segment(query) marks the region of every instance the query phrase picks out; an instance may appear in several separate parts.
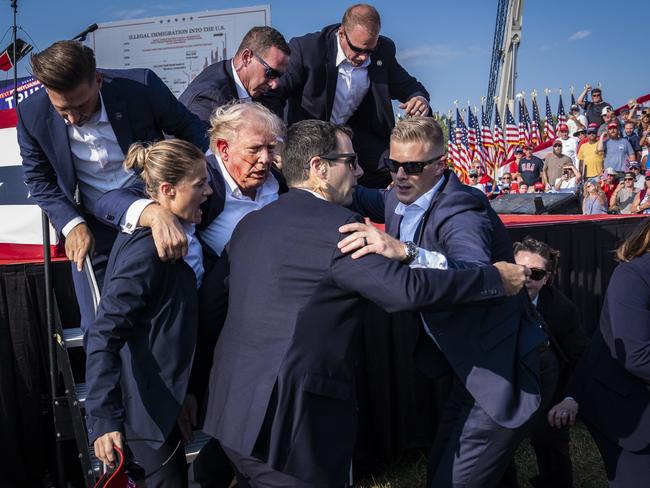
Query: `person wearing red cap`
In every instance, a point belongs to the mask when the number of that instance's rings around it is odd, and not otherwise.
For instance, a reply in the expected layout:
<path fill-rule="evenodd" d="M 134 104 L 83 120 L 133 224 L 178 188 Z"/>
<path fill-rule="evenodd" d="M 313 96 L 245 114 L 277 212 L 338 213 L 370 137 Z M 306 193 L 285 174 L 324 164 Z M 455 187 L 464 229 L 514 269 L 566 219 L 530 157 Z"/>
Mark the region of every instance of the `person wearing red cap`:
<path fill-rule="evenodd" d="M 558 139 L 561 140 L 563 146 L 562 151 L 563 154 L 571 159 L 573 163 L 576 168 L 578 167 L 577 157 L 578 145 L 578 139 L 569 135 L 569 128 L 567 124 L 560 124 L 558 127 Z"/>
<path fill-rule="evenodd" d="M 578 158 L 579 162 L 578 169 L 580 173 L 584 172 L 588 178 L 598 177 L 603 171 L 604 167 L 603 163 L 604 157 L 603 153 L 598 151 L 598 135 L 597 137 L 598 125 L 595 123 L 591 123 L 587 129 L 587 140 L 579 147 L 578 154 Z"/>
<path fill-rule="evenodd" d="M 599 139 L 597 149 L 604 154 L 604 165 L 609 168 L 613 168 L 618 173 L 624 173 L 628 168 L 628 162 L 636 161 L 636 155 L 632 147 L 627 139 L 620 137 L 618 122 L 610 122 L 607 127 L 607 132 L 602 134 Z"/>

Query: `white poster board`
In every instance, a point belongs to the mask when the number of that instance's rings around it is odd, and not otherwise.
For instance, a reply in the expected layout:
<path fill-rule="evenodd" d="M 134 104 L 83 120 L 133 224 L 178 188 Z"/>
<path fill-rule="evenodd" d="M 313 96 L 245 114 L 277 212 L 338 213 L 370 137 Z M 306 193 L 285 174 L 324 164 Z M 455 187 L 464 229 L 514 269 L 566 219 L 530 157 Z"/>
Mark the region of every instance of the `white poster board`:
<path fill-rule="evenodd" d="M 143 19 L 135 19 L 99 24 L 99 28 L 88 36 L 86 43 L 95 51 L 98 67 L 111 69 L 150 68 L 163 80 L 174 94 L 178 97 L 192 80 L 205 68 L 211 64 L 233 56 L 247 31 L 254 26 L 270 25 L 270 4 L 234 9 L 198 12 Z"/>

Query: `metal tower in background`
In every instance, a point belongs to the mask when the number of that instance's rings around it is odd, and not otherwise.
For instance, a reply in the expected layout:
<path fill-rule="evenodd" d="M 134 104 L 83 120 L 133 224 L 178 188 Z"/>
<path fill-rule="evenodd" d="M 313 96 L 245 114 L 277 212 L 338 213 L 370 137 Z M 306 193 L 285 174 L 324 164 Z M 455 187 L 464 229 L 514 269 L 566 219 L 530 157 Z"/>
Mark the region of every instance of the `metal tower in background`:
<path fill-rule="evenodd" d="M 495 97 L 498 97 L 498 104 L 499 112 L 503 114 L 507 103 L 512 105 L 515 97 L 515 89 L 518 47 L 521 41 L 522 23 L 524 0 L 498 0 L 498 4 L 489 80 L 486 102 L 486 110 L 491 119 Z"/>

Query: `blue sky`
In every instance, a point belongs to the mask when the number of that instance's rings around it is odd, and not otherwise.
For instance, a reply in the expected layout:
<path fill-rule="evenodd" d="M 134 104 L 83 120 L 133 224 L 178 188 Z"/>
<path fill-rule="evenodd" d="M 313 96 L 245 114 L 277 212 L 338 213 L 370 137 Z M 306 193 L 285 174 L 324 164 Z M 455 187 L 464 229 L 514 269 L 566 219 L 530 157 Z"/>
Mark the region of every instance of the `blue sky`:
<path fill-rule="evenodd" d="M 624 104 L 627 100 L 650 92 L 650 69 L 646 31 L 635 19 L 642 19 L 648 10 L 648 1 L 634 0 L 618 3 L 597 0 L 590 2 L 570 2 L 566 0 L 526 0 L 524 8 L 522 43 L 519 52 L 517 90 L 529 93 L 534 88 L 541 95 L 546 87 L 556 90 L 550 95 L 553 111 L 557 109 L 557 89 L 562 87 L 565 107 L 569 100 L 570 86 L 575 85 L 577 95 L 586 82 L 602 84 L 604 99 L 616 106 Z M 438 0 L 382 0 L 373 3 L 382 14 L 382 33 L 395 40 L 401 64 L 428 88 L 434 110 L 446 112 L 457 99 L 461 105 L 478 105 L 487 88 L 497 1 L 468 0 L 464 2 L 445 2 Z M 34 39 L 37 48 L 43 49 L 56 40 L 69 38 L 92 23 L 266 4 L 270 4 L 272 23 L 288 39 L 339 21 L 349 3 L 338 0 L 317 1 L 193 0 L 75 0 L 19 0 L 18 24 Z M 3 0 L 0 9 L 0 33 L 11 25 L 12 17 L 9 0 Z M 22 60 L 20 74 L 26 74 L 27 63 Z M 3 47 L 9 43 L 9 32 L 2 42 Z"/>

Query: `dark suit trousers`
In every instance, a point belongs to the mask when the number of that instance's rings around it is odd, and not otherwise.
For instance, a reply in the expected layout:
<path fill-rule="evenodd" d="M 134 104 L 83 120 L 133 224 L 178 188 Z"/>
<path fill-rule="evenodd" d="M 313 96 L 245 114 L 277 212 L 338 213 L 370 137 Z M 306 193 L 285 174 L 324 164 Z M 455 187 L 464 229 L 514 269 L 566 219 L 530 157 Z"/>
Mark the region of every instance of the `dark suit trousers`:
<path fill-rule="evenodd" d="M 104 278 L 109 256 L 118 231 L 100 223 L 91 217 L 85 216 L 86 221 L 95 240 L 95 247 L 92 257 L 92 262 L 96 280 L 101 293 Z M 95 313 L 90 285 L 87 278 L 85 271 L 77 271 L 76 264 L 71 262 L 72 268 L 72 274 L 75 291 L 80 310 L 81 318 L 81 329 L 85 332 L 93 322 L 95 317 Z"/>
<path fill-rule="evenodd" d="M 187 466 L 184 447 L 178 427 L 175 427 L 167 440 L 159 449 L 153 449 L 147 442 L 133 440 L 129 442 L 127 433 L 127 444 L 133 455 L 133 460 L 144 469 L 146 478 L 143 485 L 137 485 L 149 488 L 188 488 Z"/>
<path fill-rule="evenodd" d="M 647 488 L 650 483 L 650 446 L 641 451 L 633 452 L 623 450 L 620 446 L 606 438 L 596 429 L 592 425 L 586 424 L 599 450 L 604 463 L 610 488 Z M 611 414 L 616 415 L 616 411 Z"/>
<path fill-rule="evenodd" d="M 573 488 L 573 481 L 572 466 L 569 449 L 569 427 L 559 429 L 549 426 L 544 410 L 544 415 L 540 414 L 536 421 L 530 436 L 530 441 L 536 456 L 539 475 L 530 480 L 535 488 Z"/>
<path fill-rule="evenodd" d="M 230 449 L 224 447 L 223 449 L 237 470 L 237 479 L 239 488 L 313 488 L 313 486 L 287 474 L 273 469 L 260 460 L 251 456 L 246 456 Z"/>
<path fill-rule="evenodd" d="M 427 473 L 427 488 L 490 488 L 498 485 L 519 444 L 532 428 L 535 417 L 517 429 L 506 428 L 494 422 L 473 398 L 458 378 L 454 377 L 452 390 L 443 409 L 440 426 L 431 451 Z M 555 390 L 558 371 L 556 358 L 550 349 L 546 348 L 540 355 L 542 391 L 542 403 L 540 411 L 544 411 Z"/>

